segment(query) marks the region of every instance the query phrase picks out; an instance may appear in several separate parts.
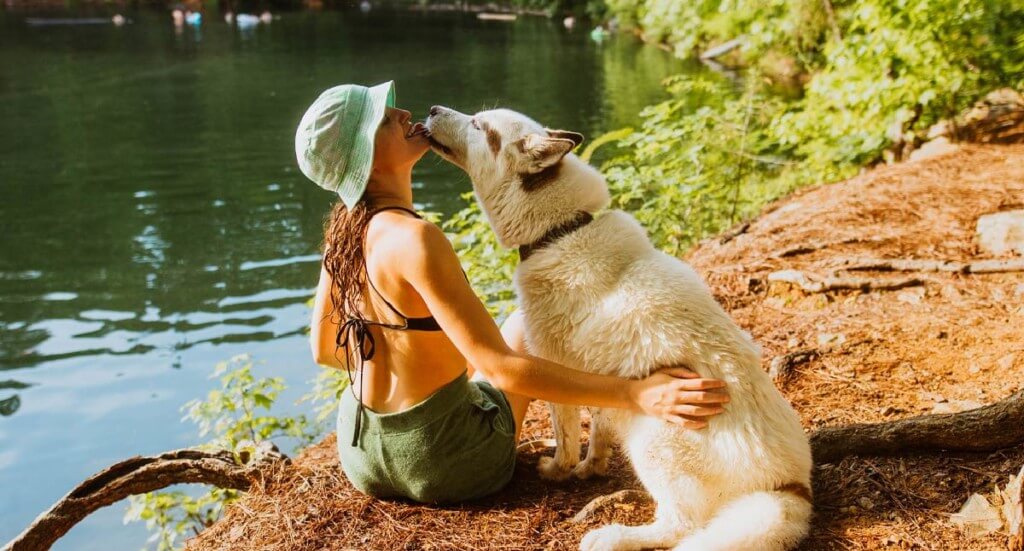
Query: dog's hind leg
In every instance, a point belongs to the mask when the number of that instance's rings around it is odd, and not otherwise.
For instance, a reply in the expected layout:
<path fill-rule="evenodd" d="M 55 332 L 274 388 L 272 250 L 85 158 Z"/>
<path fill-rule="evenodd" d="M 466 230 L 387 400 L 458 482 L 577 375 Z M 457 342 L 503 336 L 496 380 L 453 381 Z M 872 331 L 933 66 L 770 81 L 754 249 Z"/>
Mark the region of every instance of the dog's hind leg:
<path fill-rule="evenodd" d="M 708 523 L 679 542 L 673 551 L 782 551 L 794 548 L 807 535 L 812 509 L 807 490 L 802 492 L 782 491 L 763 491 L 743 495 L 723 505 Z"/>
<path fill-rule="evenodd" d="M 634 551 L 653 548 L 667 548 L 676 544 L 690 529 L 689 524 L 680 520 L 669 507 L 658 506 L 655 521 L 651 524 L 639 526 L 627 526 L 619 524 L 612 524 L 590 531 L 585 535 L 580 544 L 580 551 Z"/>
<path fill-rule="evenodd" d="M 609 461 L 613 449 L 614 429 L 611 418 L 613 414 L 609 410 L 601 408 L 591 408 L 591 422 L 589 443 L 586 457 L 573 469 L 573 474 L 580 479 L 586 479 L 594 475 L 603 476 L 607 474 L 609 466 Z"/>
<path fill-rule="evenodd" d="M 580 460 L 581 438 L 581 424 L 579 407 L 553 403 L 549 403 L 552 426 L 555 436 L 556 448 L 554 457 L 542 457 L 538 464 L 538 470 L 541 478 L 558 481 L 564 480 L 572 474 L 574 468 Z"/>

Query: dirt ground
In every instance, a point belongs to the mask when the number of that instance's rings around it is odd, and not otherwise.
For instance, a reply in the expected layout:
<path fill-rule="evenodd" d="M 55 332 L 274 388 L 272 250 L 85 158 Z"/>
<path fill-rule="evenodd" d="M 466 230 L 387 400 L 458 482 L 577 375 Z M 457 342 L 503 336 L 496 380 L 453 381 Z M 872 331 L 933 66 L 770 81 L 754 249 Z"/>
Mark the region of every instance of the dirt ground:
<path fill-rule="evenodd" d="M 807 430 L 856 422 L 877 422 L 942 411 L 958 411 L 997 401 L 1024 387 L 1024 273 L 991 274 L 919 273 L 920 284 L 893 291 L 805 293 L 782 283 L 768 283 L 767 274 L 787 268 L 824 276 L 845 262 L 862 258 L 903 258 L 969 261 L 981 258 L 974 235 L 975 221 L 981 214 L 1024 207 L 1024 145 L 1010 146 L 968 146 L 940 157 L 875 169 L 848 181 L 804 190 L 777 202 L 736 236 L 706 241 L 686 258 L 708 281 L 719 300 L 763 347 L 765 370 L 775 356 L 803 349 L 817 355 L 795 369 L 779 386 L 800 413 Z M 594 497 L 638 485 L 620 456 L 611 477 L 601 480 L 550 485 L 534 474 L 539 452 L 523 452 L 512 484 L 497 495 L 475 504 L 443 508 L 371 499 L 355 491 L 339 469 L 333 435 L 308 450 L 229 510 L 224 518 L 189 543 L 192 550 L 235 549 L 575 549 L 583 532 L 612 520 L 634 525 L 652 520 L 650 504 L 631 502 L 609 504 L 581 525 L 568 520 Z M 986 494 L 1024 465 L 1024 446 L 986 454 L 934 454 L 886 458 L 850 458 L 815 468 L 815 521 L 803 550 L 894 549 L 981 550 L 1006 548 L 1005 535 L 969 540 L 949 520 L 973 491 Z M 550 437 L 545 409 L 534 403 L 523 440 Z M 867 271 L 859 275 L 881 280 L 909 275 Z"/>

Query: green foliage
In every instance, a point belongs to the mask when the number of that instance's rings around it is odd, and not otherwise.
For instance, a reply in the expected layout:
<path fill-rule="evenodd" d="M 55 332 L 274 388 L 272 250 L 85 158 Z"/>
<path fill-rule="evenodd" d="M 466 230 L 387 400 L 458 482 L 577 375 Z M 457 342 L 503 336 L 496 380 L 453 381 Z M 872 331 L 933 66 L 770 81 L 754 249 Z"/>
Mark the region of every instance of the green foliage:
<path fill-rule="evenodd" d="M 219 378 L 221 388 L 209 391 L 206 400 L 193 400 L 185 404 L 182 409 L 187 413 L 182 420 L 189 420 L 198 425 L 200 437 L 214 437 L 205 446 L 236 451 L 255 451 L 255 444 L 277 437 L 291 437 L 307 444 L 312 442 L 316 434 L 310 431 L 310 425 L 305 416 L 282 417 L 269 414 L 273 404 L 285 387 L 282 377 L 256 378 L 252 372 L 253 362 L 249 355 L 239 355 L 218 364 L 210 378 Z"/>
<path fill-rule="evenodd" d="M 733 91 L 727 83 L 701 77 L 675 77 L 665 82 L 674 98 L 644 110 L 642 127 L 618 142 L 620 154 L 609 159 L 602 168 L 607 177 L 612 196 L 612 206 L 632 213 L 648 231 L 655 245 L 670 254 L 679 255 L 698 239 L 721 231 L 740 219 L 754 213 L 767 200 L 785 191 L 785 185 L 772 179 L 789 166 L 788 162 L 775 158 L 771 138 L 766 132 L 767 124 L 780 109 L 781 103 L 750 88 L 743 94 Z"/>
<path fill-rule="evenodd" d="M 181 408 L 187 414 L 182 418 L 198 425 L 200 436 L 211 438 L 203 447 L 231 450 L 241 462 L 242 451 L 254 456 L 260 443 L 276 438 L 287 438 L 298 442 L 299 446 L 311 443 L 321 431 L 303 415 L 291 416 L 273 415 L 271 411 L 274 403 L 286 386 L 280 377 L 258 378 L 252 373 L 253 361 L 249 355 L 239 355 L 217 365 L 211 378 L 219 378 L 220 388 L 210 391 L 205 400 L 192 400 Z M 220 517 L 224 507 L 239 496 L 235 490 L 212 488 L 196 497 L 182 491 L 153 492 L 131 497 L 124 522 L 145 521 L 148 529 L 153 532 L 147 544 L 154 544 L 157 551 L 168 551 L 179 547 L 179 543 L 189 531 L 196 533 Z"/>
<path fill-rule="evenodd" d="M 215 522 L 220 516 L 225 506 L 236 499 L 238 494 L 235 490 L 215 488 L 197 497 L 191 496 L 181 491 L 153 492 L 131 497 L 124 518 L 124 522 L 144 521 L 151 534 L 147 541 L 147 548 L 150 544 L 158 551 L 171 551 L 180 547 L 189 532 L 196 534 L 203 528 Z"/>
<path fill-rule="evenodd" d="M 802 97 L 772 119 L 768 131 L 789 154 L 817 173 L 818 181 L 829 181 L 849 174 L 852 168 L 877 161 L 893 142 L 913 142 L 921 138 L 929 126 L 962 110 L 988 91 L 1001 86 L 1024 86 L 1024 0 L 860 0 L 843 2 L 824 0 L 705 0 L 691 3 L 668 0 L 608 0 L 610 12 L 624 21 L 641 27 L 649 38 L 669 43 L 680 56 L 691 56 L 712 44 L 743 36 L 744 46 L 731 61 L 756 65 L 769 72 L 804 73 L 807 77 Z"/>
<path fill-rule="evenodd" d="M 312 402 L 317 414 L 315 420 L 318 425 L 324 425 L 336 411 L 338 406 L 338 401 L 350 382 L 345 371 L 329 367 L 323 367 L 312 381 L 313 389 L 301 398 L 300 402 Z"/>
<path fill-rule="evenodd" d="M 835 37 L 822 46 L 820 57 L 808 66 L 812 73 L 802 100 L 772 124 L 779 142 L 792 148 L 793 155 L 805 160 L 828 181 L 849 172 L 843 168 L 875 162 L 895 140 L 911 142 L 923 137 L 930 125 L 956 114 L 993 88 L 1024 85 L 1024 49 L 1019 38 L 1024 25 L 1024 2 L 980 0 L 871 0 L 853 3 L 836 13 L 843 37 Z"/>
<path fill-rule="evenodd" d="M 468 278 L 492 314 L 500 319 L 511 313 L 515 306 L 515 298 L 512 286 L 512 276 L 515 264 L 516 254 L 513 250 L 502 248 L 487 223 L 484 215 L 471 193 L 465 193 L 462 198 L 468 202 L 468 206 L 457 213 L 445 222 L 443 226 L 459 257 Z"/>

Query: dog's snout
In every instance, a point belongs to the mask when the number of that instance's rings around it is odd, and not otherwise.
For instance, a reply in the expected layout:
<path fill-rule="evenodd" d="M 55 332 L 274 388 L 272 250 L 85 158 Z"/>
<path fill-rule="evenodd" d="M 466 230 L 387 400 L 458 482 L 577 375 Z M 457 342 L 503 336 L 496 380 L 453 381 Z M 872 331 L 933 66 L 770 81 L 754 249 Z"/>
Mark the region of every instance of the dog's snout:
<path fill-rule="evenodd" d="M 430 108 L 429 113 L 430 116 L 438 116 L 443 108 L 439 105 L 435 105 Z"/>

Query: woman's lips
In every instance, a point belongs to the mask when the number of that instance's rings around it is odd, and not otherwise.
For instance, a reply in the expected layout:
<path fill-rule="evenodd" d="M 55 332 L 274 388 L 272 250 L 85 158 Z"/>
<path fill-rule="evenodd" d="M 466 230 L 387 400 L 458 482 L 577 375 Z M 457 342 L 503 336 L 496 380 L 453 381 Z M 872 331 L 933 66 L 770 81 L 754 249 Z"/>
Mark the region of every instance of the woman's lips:
<path fill-rule="evenodd" d="M 421 122 L 417 122 L 411 127 L 409 131 L 406 135 L 406 139 L 411 139 L 417 136 L 429 134 L 425 125 Z"/>

